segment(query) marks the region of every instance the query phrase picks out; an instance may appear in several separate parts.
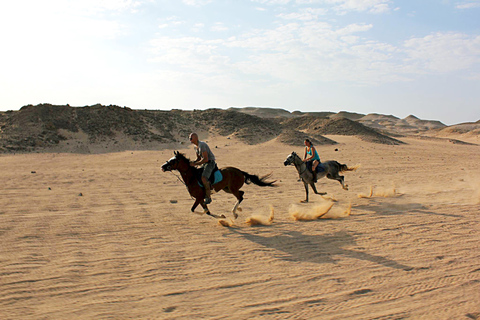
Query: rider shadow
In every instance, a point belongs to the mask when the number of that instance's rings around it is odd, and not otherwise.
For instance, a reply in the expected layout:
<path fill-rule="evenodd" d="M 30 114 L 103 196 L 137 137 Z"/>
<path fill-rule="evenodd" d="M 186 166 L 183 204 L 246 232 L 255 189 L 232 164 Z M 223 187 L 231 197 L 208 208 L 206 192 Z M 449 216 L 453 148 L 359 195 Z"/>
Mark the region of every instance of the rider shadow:
<path fill-rule="evenodd" d="M 409 271 L 413 269 L 413 267 L 401 264 L 393 260 L 380 256 L 373 255 L 360 251 L 352 249 L 346 249 L 345 247 L 357 246 L 354 236 L 348 232 L 342 231 L 327 235 L 308 235 L 295 231 L 286 232 L 283 234 L 272 236 L 266 236 L 259 234 L 254 234 L 245 232 L 238 229 L 231 229 L 231 231 L 250 241 L 269 249 L 274 249 L 281 260 L 296 262 L 308 262 L 321 264 L 328 263 L 335 264 L 337 261 L 337 257 L 347 257 L 359 260 L 362 260 L 381 265 L 391 268 Z"/>
<path fill-rule="evenodd" d="M 456 218 L 460 218 L 463 216 L 452 214 L 441 213 L 429 211 L 427 207 L 419 203 L 406 203 L 398 204 L 386 202 L 381 200 L 371 199 L 369 203 L 365 205 L 358 205 L 354 207 L 357 210 L 367 211 L 372 212 L 376 215 L 387 216 L 401 215 L 410 214 L 419 214 L 434 215 L 450 217 Z"/>

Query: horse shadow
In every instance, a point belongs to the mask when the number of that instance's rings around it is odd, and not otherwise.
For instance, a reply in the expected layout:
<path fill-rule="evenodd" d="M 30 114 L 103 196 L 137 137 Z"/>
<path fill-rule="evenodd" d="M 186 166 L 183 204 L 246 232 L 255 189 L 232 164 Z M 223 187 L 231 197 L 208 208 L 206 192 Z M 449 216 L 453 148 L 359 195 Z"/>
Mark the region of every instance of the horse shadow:
<path fill-rule="evenodd" d="M 247 240 L 258 244 L 266 248 L 275 250 L 275 254 L 282 260 L 294 262 L 308 262 L 320 264 L 336 264 L 339 257 L 346 257 L 365 261 L 395 269 L 409 271 L 414 268 L 384 257 L 370 254 L 357 249 L 346 249 L 346 247 L 353 247 L 357 246 L 354 235 L 345 231 L 341 231 L 325 235 L 310 235 L 295 231 L 289 231 L 278 235 L 270 236 L 271 232 L 263 232 L 257 229 L 254 234 L 239 229 L 232 228 L 231 231 Z"/>
<path fill-rule="evenodd" d="M 355 205 L 353 209 L 372 212 L 376 215 L 381 216 L 385 216 L 402 215 L 415 213 L 418 214 L 433 215 L 449 217 L 456 218 L 460 218 L 463 216 L 450 213 L 440 213 L 428 210 L 426 206 L 420 203 L 391 203 L 387 201 L 380 199 L 370 199 L 369 203 L 365 205 Z"/>

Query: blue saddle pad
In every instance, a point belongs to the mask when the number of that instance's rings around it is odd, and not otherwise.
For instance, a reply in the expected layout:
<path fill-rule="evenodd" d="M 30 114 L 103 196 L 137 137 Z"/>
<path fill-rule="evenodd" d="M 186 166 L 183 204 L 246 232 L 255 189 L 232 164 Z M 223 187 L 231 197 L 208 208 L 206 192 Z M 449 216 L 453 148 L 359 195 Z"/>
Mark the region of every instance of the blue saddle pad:
<path fill-rule="evenodd" d="M 325 169 L 322 163 L 320 163 L 316 168 L 316 172 L 318 173 L 326 171 L 325 170 Z"/>
<path fill-rule="evenodd" d="M 218 183 L 219 182 L 223 180 L 223 176 L 220 170 L 216 170 L 213 175 L 214 175 L 213 185 Z M 198 183 L 202 188 L 203 186 L 203 185 L 199 180 Z M 211 178 L 210 181 L 211 183 Z"/>
<path fill-rule="evenodd" d="M 319 163 L 316 168 L 316 172 L 318 173 L 326 171 L 324 165 L 323 167 L 323 163 Z M 309 171 L 311 172 L 313 171 L 312 168 L 313 163 L 312 161 L 308 161 L 306 164 Z"/>

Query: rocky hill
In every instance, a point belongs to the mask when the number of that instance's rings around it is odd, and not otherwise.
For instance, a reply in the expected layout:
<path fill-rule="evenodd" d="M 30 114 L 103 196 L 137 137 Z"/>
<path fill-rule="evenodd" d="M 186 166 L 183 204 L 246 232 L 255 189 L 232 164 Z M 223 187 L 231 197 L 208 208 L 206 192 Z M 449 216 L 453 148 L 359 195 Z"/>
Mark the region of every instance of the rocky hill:
<path fill-rule="evenodd" d="M 265 118 L 284 118 L 289 119 L 306 116 L 312 116 L 333 119 L 347 119 L 361 123 L 368 127 L 369 127 L 393 134 L 414 134 L 424 132 L 429 130 L 445 128 L 447 126 L 439 121 L 431 120 L 422 120 L 412 115 L 409 116 L 403 119 L 390 115 L 375 114 L 373 113 L 368 115 L 343 111 L 337 113 L 329 112 L 307 112 L 295 111 L 291 113 L 288 111 L 281 109 L 275 109 L 248 107 L 246 108 L 232 108 L 233 110 Z"/>
<path fill-rule="evenodd" d="M 346 112 L 335 113 L 329 112 L 315 112 L 305 113 L 297 111 L 291 113 L 281 109 L 255 108 L 233 108 L 226 110 L 217 109 L 186 111 L 180 110 L 163 111 L 157 110 L 134 110 L 125 107 L 96 105 L 81 107 L 71 107 L 67 105 L 40 104 L 22 107 L 19 111 L 0 112 L 0 152 L 27 152 L 38 151 L 95 153 L 127 150 L 154 149 L 177 146 L 185 142 L 189 133 L 195 131 L 206 136 L 213 134 L 235 137 L 249 144 L 261 143 L 275 138 L 284 143 L 297 145 L 302 144 L 305 138 L 309 138 L 317 144 L 332 144 L 337 143 L 323 135 L 352 135 L 369 142 L 387 144 L 402 144 L 400 140 L 394 138 L 399 133 L 446 128 L 442 123 L 421 120 L 411 115 L 403 120 L 393 116 L 373 115 L 364 115 Z"/>
<path fill-rule="evenodd" d="M 43 104 L 35 106 L 31 105 L 23 107 L 18 111 L 12 111 L 0 113 L 0 152 L 29 152 L 39 150 L 65 150 L 71 152 L 95 152 L 118 151 L 132 149 L 157 149 L 173 144 L 178 144 L 186 140 L 190 132 L 204 132 L 226 136 L 232 135 L 249 144 L 260 143 L 275 138 L 282 132 L 282 125 L 276 121 L 233 111 L 216 109 L 188 111 L 175 110 L 167 111 L 135 110 L 113 106 L 96 105 L 83 107 L 76 107 Z"/>

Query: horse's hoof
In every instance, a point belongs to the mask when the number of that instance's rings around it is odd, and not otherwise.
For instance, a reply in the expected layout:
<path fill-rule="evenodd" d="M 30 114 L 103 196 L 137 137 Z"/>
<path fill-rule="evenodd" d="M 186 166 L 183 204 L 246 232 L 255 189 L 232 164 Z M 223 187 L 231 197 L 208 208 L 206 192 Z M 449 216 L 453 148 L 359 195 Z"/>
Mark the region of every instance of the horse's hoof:
<path fill-rule="evenodd" d="M 242 212 L 243 209 L 240 207 L 239 208 L 238 206 L 237 211 Z M 237 216 L 238 216 L 238 215 L 237 214 Z"/>
<path fill-rule="evenodd" d="M 238 217 L 238 214 L 235 213 L 233 214 L 235 219 L 239 218 Z"/>
<path fill-rule="evenodd" d="M 308 203 L 308 200 L 301 200 L 300 203 Z"/>
<path fill-rule="evenodd" d="M 224 219 L 226 218 L 226 216 L 222 214 L 219 218 Z"/>

